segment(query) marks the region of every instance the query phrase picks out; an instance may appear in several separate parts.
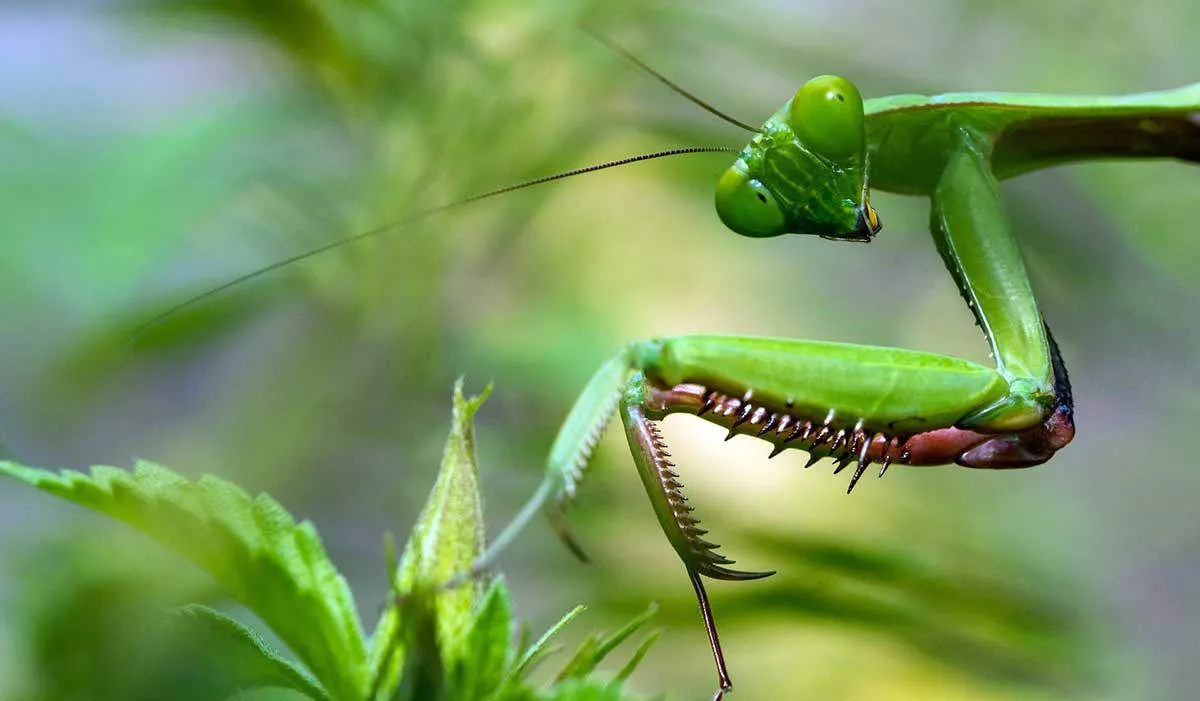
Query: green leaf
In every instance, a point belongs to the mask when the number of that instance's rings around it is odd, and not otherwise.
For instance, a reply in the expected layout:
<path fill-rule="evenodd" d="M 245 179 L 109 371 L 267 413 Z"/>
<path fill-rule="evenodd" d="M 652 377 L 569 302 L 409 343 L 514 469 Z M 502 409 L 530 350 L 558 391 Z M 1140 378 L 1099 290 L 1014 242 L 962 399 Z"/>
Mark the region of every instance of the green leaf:
<path fill-rule="evenodd" d="M 224 701 L 298 701 L 305 698 L 293 690 L 285 688 L 258 688 L 254 689 L 241 689 L 224 699 Z"/>
<path fill-rule="evenodd" d="M 444 584 L 469 569 L 484 549 L 485 535 L 475 451 L 472 418 L 490 392 L 490 385 L 479 397 L 464 398 L 461 377 L 454 387 L 452 425 L 445 447 L 440 473 L 407 543 L 397 571 L 394 575 L 398 601 L 404 601 L 406 595 L 420 588 L 436 589 L 436 617 L 439 647 L 446 662 L 451 664 L 460 657 L 464 639 L 481 596 L 481 583 L 473 579 L 454 589 L 443 589 Z M 395 650 L 403 607 L 392 605 L 386 609 L 373 634 L 369 659 L 373 677 L 381 680 L 379 688 L 385 691 L 396 686 L 404 656 Z"/>
<path fill-rule="evenodd" d="M 637 631 L 657 612 L 657 604 L 651 604 L 646 610 L 614 633 L 606 637 L 595 634 L 586 639 L 572 658 L 567 663 L 555 679 L 559 682 L 574 678 L 582 678 L 592 673 L 596 668 L 613 650 Z M 635 654 L 635 660 L 645 655 L 643 648 L 648 644 L 644 643 Z"/>
<path fill-rule="evenodd" d="M 313 673 L 333 699 L 362 699 L 366 690 L 364 643 L 349 587 L 328 558 L 311 523 L 296 523 L 282 506 L 266 494 L 253 498 L 232 484 L 208 475 L 193 483 L 161 466 L 139 461 L 133 473 L 113 467 L 93 467 L 90 475 L 73 471 L 55 472 L 0 462 L 0 473 L 132 525 L 210 573 L 233 597 L 257 614 Z"/>
<path fill-rule="evenodd" d="M 545 701 L 631 701 L 632 697 L 622 692 L 619 685 L 592 680 L 572 679 L 556 685 L 551 690 L 539 697 Z"/>
<path fill-rule="evenodd" d="M 177 609 L 175 630 L 190 637 L 206 653 L 219 658 L 220 666 L 243 687 L 289 687 L 312 699 L 325 700 L 329 698 L 324 689 L 306 670 L 283 657 L 269 646 L 259 635 L 238 621 L 207 606 L 192 604 Z"/>
<path fill-rule="evenodd" d="M 463 654 L 457 666 L 452 686 L 454 699 L 461 701 L 483 700 L 499 690 L 509 662 L 512 625 L 509 595 L 502 579 L 496 579 L 481 604 L 464 641 Z"/>
<path fill-rule="evenodd" d="M 404 596 L 402 600 L 403 617 L 400 622 L 398 634 L 405 653 L 398 685 L 390 696 L 391 701 L 459 701 L 447 693 L 445 661 L 438 639 L 437 603 L 439 594 L 434 589 L 419 587 Z M 377 679 L 376 686 L 370 698 L 374 697 L 379 689 Z"/>
<path fill-rule="evenodd" d="M 656 630 L 647 635 L 638 646 L 631 657 L 622 668 L 614 677 L 613 682 L 619 684 L 624 683 L 632 674 L 642 662 L 655 642 L 660 638 L 662 632 Z"/>
<path fill-rule="evenodd" d="M 587 608 L 582 605 L 578 605 L 566 614 L 526 650 L 520 659 L 510 672 L 510 682 L 522 679 L 547 655 L 553 650 L 547 646 L 550 641 L 554 637 L 569 623 Z"/>

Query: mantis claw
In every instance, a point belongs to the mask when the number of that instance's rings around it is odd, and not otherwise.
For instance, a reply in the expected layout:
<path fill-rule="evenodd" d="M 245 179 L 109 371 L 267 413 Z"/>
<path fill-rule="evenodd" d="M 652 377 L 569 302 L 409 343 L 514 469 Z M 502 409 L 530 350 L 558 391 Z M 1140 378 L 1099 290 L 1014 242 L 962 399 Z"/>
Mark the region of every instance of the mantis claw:
<path fill-rule="evenodd" d="M 891 419 L 858 409 L 823 408 L 819 402 L 801 403 L 780 387 L 748 387 L 762 364 L 777 364 L 817 356 L 811 344 L 767 339 L 727 339 L 723 337 L 687 337 L 649 342 L 631 352 L 633 369 L 621 400 L 621 413 L 632 456 L 661 527 L 691 577 L 708 633 L 721 682 L 713 700 L 720 701 L 731 689 L 702 579 L 744 581 L 765 578 L 775 573 L 733 570 L 734 561 L 717 552 L 718 545 L 701 537 L 705 534 L 684 494 L 684 485 L 657 422 L 674 413 L 690 413 L 729 430 L 725 440 L 737 434 L 754 435 L 772 444 L 771 458 L 790 447 L 808 452 L 807 468 L 824 458 L 833 460 L 836 474 L 855 464 L 846 491 L 851 494 L 869 467 L 878 461 L 880 478 L 894 464 L 940 464 L 955 462 L 974 467 L 1011 467 L 1041 462 L 1069 440 L 1073 431 L 1071 394 L 1064 369 L 1049 332 L 1058 406 L 1041 425 L 1015 432 L 982 433 L 954 426 L 958 400 L 931 393 L 926 403 L 946 415 L 932 418 L 917 414 L 899 414 Z M 913 378 L 903 378 L 911 392 L 933 392 L 925 387 L 946 374 L 966 375 L 982 388 L 978 392 L 995 392 L 1000 381 L 994 372 L 967 363 L 913 351 L 878 349 L 871 352 L 888 362 L 914 367 Z M 745 356 L 753 357 L 723 384 L 694 381 L 693 377 L 722 373 L 717 361 L 742 362 Z M 851 360 L 842 346 L 819 346 L 820 353 Z M 826 380 L 818 374 L 806 374 L 799 379 L 820 385 Z M 576 553 L 578 549 L 562 526 L 559 534 Z"/>
<path fill-rule="evenodd" d="M 886 457 L 882 463 L 878 475 L 879 479 L 883 477 L 892 463 L 891 457 Z"/>
<path fill-rule="evenodd" d="M 725 581 L 749 581 L 766 578 L 777 573 L 773 570 L 765 571 L 744 571 L 727 568 L 716 564 L 702 563 L 696 567 L 698 573 L 710 578 Z M 731 564 L 735 561 L 722 558 L 726 564 Z"/>
<path fill-rule="evenodd" d="M 740 411 L 737 419 L 732 425 L 730 431 L 730 435 L 733 436 L 733 430 L 750 419 L 752 414 L 755 409 L 755 406 L 746 401 Z"/>
<path fill-rule="evenodd" d="M 852 476 L 847 489 L 847 494 L 851 493 L 861 477 L 864 473 L 868 464 L 865 460 L 860 460 L 853 475 Z"/>

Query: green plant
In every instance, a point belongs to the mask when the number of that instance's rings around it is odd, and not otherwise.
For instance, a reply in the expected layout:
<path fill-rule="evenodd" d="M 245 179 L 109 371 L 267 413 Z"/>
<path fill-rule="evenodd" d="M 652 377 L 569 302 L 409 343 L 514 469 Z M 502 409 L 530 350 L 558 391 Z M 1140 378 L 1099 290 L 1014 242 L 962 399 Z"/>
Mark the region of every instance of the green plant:
<path fill-rule="evenodd" d="M 253 612 L 296 657 L 289 659 L 241 621 L 206 605 L 190 604 L 177 608 L 169 623 L 176 634 L 186 636 L 198 654 L 219 657 L 229 675 L 229 697 L 254 688 L 287 688 L 309 699 L 360 701 L 364 699 L 486 701 L 537 699 L 615 701 L 626 698 L 621 686 L 656 637 L 650 634 L 610 682 L 591 677 L 600 662 L 647 621 L 652 609 L 612 634 L 590 636 L 545 689 L 533 689 L 528 675 L 550 653 L 549 640 L 584 609 L 577 606 L 531 645 L 524 634 L 514 643 L 511 605 L 504 579 L 474 580 L 451 590 L 443 585 L 456 573 L 465 571 L 485 546 L 471 419 L 488 394 L 466 399 L 459 383 L 454 391 L 452 424 L 437 481 L 400 558 L 388 546 L 392 593 L 372 636 L 364 636 L 348 584 L 329 559 L 311 522 L 298 522 L 266 493 L 253 498 L 235 485 L 209 475 L 192 482 L 159 465 L 140 461 L 133 472 L 112 467 L 93 467 L 89 474 L 72 471 L 55 472 L 8 462 L 0 463 L 0 473 L 131 525 L 206 571 L 227 595 Z"/>

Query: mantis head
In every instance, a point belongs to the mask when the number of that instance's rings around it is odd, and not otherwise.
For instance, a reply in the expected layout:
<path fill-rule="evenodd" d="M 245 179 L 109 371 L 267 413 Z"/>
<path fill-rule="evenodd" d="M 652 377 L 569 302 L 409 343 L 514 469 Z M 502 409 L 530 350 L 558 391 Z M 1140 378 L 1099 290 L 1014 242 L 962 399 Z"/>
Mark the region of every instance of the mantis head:
<path fill-rule="evenodd" d="M 764 238 L 790 233 L 811 234 L 834 240 L 870 241 L 880 228 L 879 218 L 870 204 L 867 183 L 867 155 L 863 101 L 857 88 L 846 78 L 828 75 L 816 77 L 804 84 L 788 102 L 768 120 L 719 181 L 716 190 L 716 209 L 723 223 L 734 232 L 749 237 Z"/>

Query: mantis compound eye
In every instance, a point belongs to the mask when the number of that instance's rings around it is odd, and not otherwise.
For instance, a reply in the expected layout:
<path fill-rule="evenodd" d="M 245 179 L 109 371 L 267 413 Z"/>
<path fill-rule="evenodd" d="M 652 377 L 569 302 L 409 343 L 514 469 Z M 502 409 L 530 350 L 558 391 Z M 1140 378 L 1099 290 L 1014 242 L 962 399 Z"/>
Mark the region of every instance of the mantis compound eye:
<path fill-rule="evenodd" d="M 860 160 L 865 150 L 864 108 L 862 98 L 856 87 L 848 80 L 839 76 L 826 75 L 813 78 L 801 87 L 792 99 L 788 111 L 788 121 L 798 137 L 810 150 L 835 162 L 849 162 Z"/>
<path fill-rule="evenodd" d="M 728 228 L 741 235 L 758 238 L 771 237 L 787 233 L 786 217 L 771 191 L 758 180 L 751 178 L 736 165 L 727 170 L 719 180 L 716 189 L 716 209 L 721 220 Z"/>

